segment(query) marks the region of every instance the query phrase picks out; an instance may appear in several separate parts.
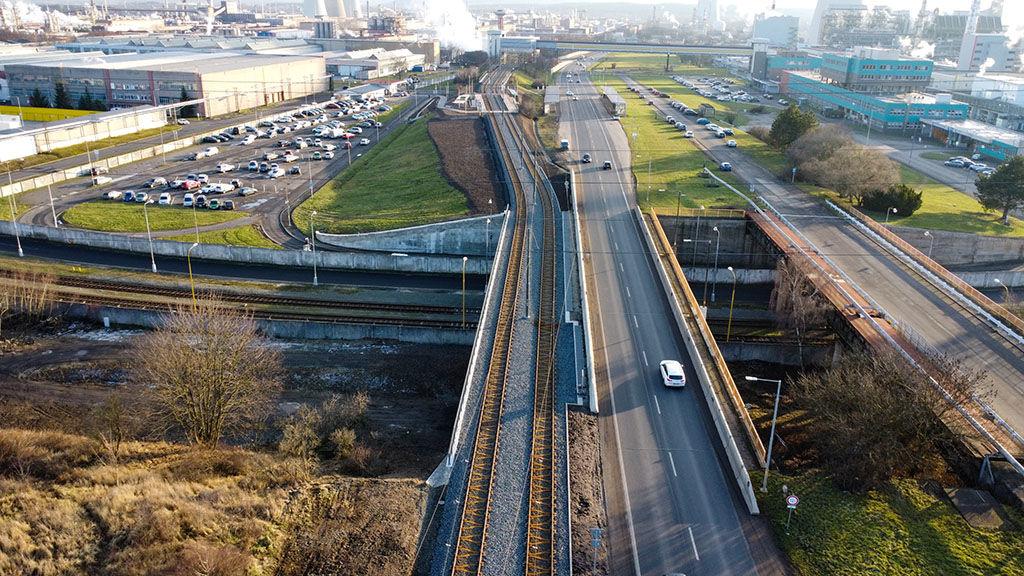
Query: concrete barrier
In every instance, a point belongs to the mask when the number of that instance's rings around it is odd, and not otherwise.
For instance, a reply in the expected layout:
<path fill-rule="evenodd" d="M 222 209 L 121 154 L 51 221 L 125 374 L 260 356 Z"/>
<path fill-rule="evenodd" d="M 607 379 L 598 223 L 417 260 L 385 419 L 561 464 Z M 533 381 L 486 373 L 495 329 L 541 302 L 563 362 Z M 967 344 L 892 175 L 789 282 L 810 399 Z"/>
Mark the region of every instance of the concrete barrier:
<path fill-rule="evenodd" d="M 991 237 L 976 234 L 891 226 L 892 231 L 919 251 L 930 256 L 934 260 L 945 267 L 970 266 L 993 264 L 1010 264 L 1024 262 L 1024 239 Z"/>
<path fill-rule="evenodd" d="M 318 251 L 316 255 L 317 267 L 326 269 L 361 270 L 382 272 L 411 273 L 461 274 L 463 269 L 463 257 L 428 255 L 398 255 L 356 252 L 347 253 Z M 10 236 L 17 234 L 24 237 L 71 245 L 78 245 L 116 251 L 149 254 L 150 244 L 146 238 L 117 234 L 62 228 L 56 228 L 0 221 L 0 234 Z M 289 267 L 313 267 L 313 252 L 293 250 L 281 250 L 210 244 L 201 244 L 192 251 L 192 258 L 206 260 Z M 186 258 L 190 243 L 154 239 L 152 246 L 155 255 Z M 465 264 L 467 273 L 477 275 L 488 274 L 490 270 L 490 258 L 470 258 Z"/>
<path fill-rule="evenodd" d="M 425 254 L 466 255 L 489 257 L 495 249 L 502 224 L 501 220 L 507 218 L 507 209 L 504 213 L 481 216 L 391 230 L 353 234 L 330 234 L 317 232 L 318 242 L 335 247 L 365 251 Z"/>
<path fill-rule="evenodd" d="M 635 208 L 633 213 L 640 233 L 644 240 L 670 304 L 678 329 L 694 364 L 702 390 L 733 473 L 734 479 L 748 509 L 751 514 L 759 514 L 759 509 L 750 478 L 733 435 L 726 420 L 723 409 L 714 391 L 709 372 L 700 355 L 695 338 L 689 329 L 667 272 L 659 256 L 659 252 L 639 208 Z"/>
<path fill-rule="evenodd" d="M 1014 288 L 1024 287 L 1024 271 L 1020 270 L 1005 270 L 1003 271 L 967 272 L 959 272 L 955 274 L 968 284 L 977 289 L 996 288 L 1001 288 L 1005 287 Z"/>
<path fill-rule="evenodd" d="M 588 407 L 593 414 L 599 413 L 594 357 L 593 334 L 590 318 L 589 299 L 586 277 L 584 256 L 584 248 L 582 242 L 583 231 L 579 215 L 577 198 L 578 188 L 575 179 L 575 172 L 570 170 L 569 176 L 571 184 L 572 200 L 572 209 L 576 232 L 576 242 L 577 264 L 580 283 L 583 328 L 584 332 L 584 346 L 588 381 L 589 399 Z"/>

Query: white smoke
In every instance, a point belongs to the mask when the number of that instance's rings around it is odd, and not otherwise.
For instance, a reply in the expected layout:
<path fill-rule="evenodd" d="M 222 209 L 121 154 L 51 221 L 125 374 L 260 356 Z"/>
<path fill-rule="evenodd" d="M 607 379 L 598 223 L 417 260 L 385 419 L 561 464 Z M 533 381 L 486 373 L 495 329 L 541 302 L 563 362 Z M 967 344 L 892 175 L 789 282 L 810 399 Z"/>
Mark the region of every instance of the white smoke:
<path fill-rule="evenodd" d="M 675 15 L 667 11 L 664 11 L 662 16 L 663 20 L 667 23 L 673 28 L 677 28 L 681 25 Z"/>
<path fill-rule="evenodd" d="M 39 27 L 44 26 L 47 20 L 47 14 L 37 5 L 19 0 L 0 0 L 0 7 L 9 20 L 7 24 L 12 25 L 14 15 L 21 26 Z M 55 23 L 62 28 L 70 28 L 86 26 L 86 22 L 76 17 L 68 15 L 58 11 L 50 11 L 49 16 L 54 19 Z"/>
<path fill-rule="evenodd" d="M 934 54 L 936 45 L 922 40 L 913 48 L 909 52 L 910 56 L 916 58 L 931 58 Z"/>
<path fill-rule="evenodd" d="M 469 11 L 464 0 L 424 0 L 423 5 L 423 20 L 433 28 L 441 45 L 460 49 L 465 51 L 482 50 L 484 45 L 483 39 L 478 30 L 476 20 Z"/>
<path fill-rule="evenodd" d="M 987 69 L 996 64 L 993 58 L 988 58 L 981 66 L 979 69 L 979 75 L 983 75 L 986 73 Z"/>

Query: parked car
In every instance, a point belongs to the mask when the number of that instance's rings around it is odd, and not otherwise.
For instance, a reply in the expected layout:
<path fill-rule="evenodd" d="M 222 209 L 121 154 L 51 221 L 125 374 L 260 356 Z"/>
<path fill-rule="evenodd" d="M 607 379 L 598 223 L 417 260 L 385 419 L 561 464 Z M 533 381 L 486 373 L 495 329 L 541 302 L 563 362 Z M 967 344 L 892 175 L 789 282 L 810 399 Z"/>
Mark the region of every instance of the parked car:
<path fill-rule="evenodd" d="M 268 177 L 276 179 L 277 178 L 285 175 L 285 172 L 279 168 L 274 168 L 267 173 Z"/>
<path fill-rule="evenodd" d="M 583 163 L 591 163 L 592 159 L 590 154 L 583 154 L 581 161 Z"/>
<path fill-rule="evenodd" d="M 110 200 L 120 200 L 122 196 L 122 192 L 117 190 L 111 190 L 104 193 L 103 197 Z"/>
<path fill-rule="evenodd" d="M 234 210 L 235 206 L 234 205 L 234 201 L 230 200 L 224 200 L 220 207 L 221 210 Z"/>
<path fill-rule="evenodd" d="M 194 204 L 195 208 L 206 208 L 207 200 L 206 196 L 200 194 L 195 197 Z"/>
<path fill-rule="evenodd" d="M 168 185 L 167 184 L 167 179 L 160 177 L 155 177 L 147 181 L 147 186 L 152 189 L 152 188 L 156 188 Z"/>
<path fill-rule="evenodd" d="M 732 148 L 733 148 L 737 147 L 737 143 L 736 140 L 731 139 L 726 142 L 726 146 Z"/>
<path fill-rule="evenodd" d="M 160 205 L 169 205 L 173 204 L 173 199 L 172 195 L 168 192 L 164 192 L 159 196 L 158 203 Z"/>
<path fill-rule="evenodd" d="M 236 168 L 235 165 L 228 163 L 219 163 L 216 167 L 217 171 L 221 173 L 225 173 L 233 170 Z"/>
<path fill-rule="evenodd" d="M 258 189 L 251 187 L 243 187 L 238 190 L 238 195 L 243 197 L 252 195 L 256 193 Z"/>
<path fill-rule="evenodd" d="M 122 197 L 123 202 L 134 202 L 135 198 L 135 193 L 131 190 L 127 190 L 123 192 Z"/>
<path fill-rule="evenodd" d="M 295 175 L 301 175 L 301 168 L 298 166 L 293 166 L 288 170 L 288 174 Z"/>
<path fill-rule="evenodd" d="M 255 161 L 250 161 L 248 164 L 248 170 L 251 171 L 259 171 L 260 167 L 260 163 L 254 160 Z"/>
<path fill-rule="evenodd" d="M 710 124 L 710 120 L 706 118 L 700 118 L 696 121 L 698 125 L 706 125 Z"/>
<path fill-rule="evenodd" d="M 367 138 L 364 138 L 360 139 L 359 144 L 361 146 L 366 146 L 370 145 L 370 140 Z"/>
<path fill-rule="evenodd" d="M 317 151 L 312 154 L 312 159 L 315 160 L 322 160 L 323 158 L 323 154 L 319 151 Z"/>
<path fill-rule="evenodd" d="M 205 184 L 209 183 L 209 176 L 206 174 L 200 173 L 202 174 L 198 174 L 196 180 L 201 183 Z"/>
<path fill-rule="evenodd" d="M 694 133 L 692 131 L 688 131 L 684 133 L 684 138 L 692 138 L 694 137 Z"/>
<path fill-rule="evenodd" d="M 220 207 L 220 201 L 217 199 L 211 199 L 206 207 L 211 210 L 218 210 Z"/>
<path fill-rule="evenodd" d="M 202 186 L 198 180 L 186 179 L 188 180 L 183 181 L 180 188 L 187 191 L 196 189 Z"/>
<path fill-rule="evenodd" d="M 135 194 L 135 202 L 142 203 L 146 203 L 149 199 L 149 194 L 145 192 L 139 192 Z"/>
<path fill-rule="evenodd" d="M 179 125 L 189 125 L 190 123 L 190 121 L 186 119 L 179 119 L 175 122 Z"/>
<path fill-rule="evenodd" d="M 332 151 L 326 151 L 324 152 L 323 152 L 322 156 L 324 160 L 329 160 L 334 158 L 336 154 Z"/>
<path fill-rule="evenodd" d="M 194 203 L 194 195 L 191 193 L 186 193 L 183 198 L 183 207 L 193 207 Z"/>
<path fill-rule="evenodd" d="M 961 168 L 965 166 L 965 164 L 962 160 L 953 158 L 955 159 L 949 159 L 944 162 L 944 165 L 951 167 Z"/>

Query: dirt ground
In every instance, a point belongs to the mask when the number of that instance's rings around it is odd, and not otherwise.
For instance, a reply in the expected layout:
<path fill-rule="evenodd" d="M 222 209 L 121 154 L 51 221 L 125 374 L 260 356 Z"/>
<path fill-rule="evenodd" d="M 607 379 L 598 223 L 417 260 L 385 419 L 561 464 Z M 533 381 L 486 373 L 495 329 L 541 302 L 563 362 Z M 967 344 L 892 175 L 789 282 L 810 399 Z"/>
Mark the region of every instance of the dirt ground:
<path fill-rule="evenodd" d="M 480 119 L 475 117 L 449 116 L 439 116 L 428 123 L 428 131 L 439 152 L 442 162 L 442 172 L 449 181 L 466 195 L 471 215 L 481 215 L 499 212 L 505 207 L 502 190 L 492 158 L 489 152 L 491 146 L 488 140 Z"/>
<path fill-rule="evenodd" d="M 595 565 L 595 551 L 591 544 L 591 529 L 607 530 L 607 520 L 603 490 L 597 417 L 581 411 L 569 410 L 568 418 L 571 500 L 573 573 L 578 575 L 605 576 L 608 572 L 606 548 L 601 548 L 597 553 Z"/>
<path fill-rule="evenodd" d="M 380 454 L 379 474 L 390 477 L 426 478 L 445 453 L 470 350 L 466 347 L 358 341 L 272 341 L 282 351 L 287 375 L 278 409 L 288 415 L 303 404 L 317 404 L 334 394 L 368 393 L 370 401 L 367 413 L 368 444 Z M 0 356 L 0 414 L 7 426 L 54 429 L 80 434 L 73 424 L 109 395 L 125 388 L 129 380 L 128 361 L 139 352 L 133 349 L 133 340 L 143 332 L 131 330 L 108 331 L 84 324 L 73 324 L 23 338 L 16 347 L 9 343 Z"/>

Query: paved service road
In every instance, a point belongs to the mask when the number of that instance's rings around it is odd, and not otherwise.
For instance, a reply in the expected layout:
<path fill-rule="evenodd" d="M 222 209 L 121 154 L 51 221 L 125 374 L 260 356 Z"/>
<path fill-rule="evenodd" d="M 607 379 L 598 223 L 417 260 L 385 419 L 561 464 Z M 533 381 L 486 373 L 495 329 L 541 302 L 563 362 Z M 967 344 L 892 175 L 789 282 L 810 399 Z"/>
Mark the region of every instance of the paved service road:
<path fill-rule="evenodd" d="M 995 410 L 1019 432 L 1024 430 L 1024 351 L 1013 345 L 988 325 L 941 293 L 929 283 L 901 264 L 897 260 L 819 202 L 797 188 L 781 182 L 740 150 L 727 148 L 723 139 L 716 138 L 701 126 L 694 133 L 716 161 L 728 161 L 743 180 L 755 186 L 755 193 L 765 197 L 809 239 L 893 318 L 908 326 L 941 353 L 966 361 L 967 365 L 988 372 L 994 395 L 990 402 Z M 674 112 L 665 101 L 655 99 L 661 114 Z"/>
<path fill-rule="evenodd" d="M 584 84 L 573 81 L 565 87 L 576 92 L 580 100 L 562 99 L 562 136 L 570 139 L 574 159 L 590 152 L 593 164 L 578 164 L 581 218 L 589 240 L 589 269 L 594 288 L 591 303 L 596 309 L 599 333 L 595 342 L 602 424 L 602 443 L 604 478 L 608 500 L 611 573 L 659 576 L 668 573 L 715 576 L 756 573 L 740 517 L 747 513 L 723 467 L 724 456 L 689 359 L 673 321 L 669 306 L 630 210 L 635 204 L 630 174 L 628 145 L 623 131 L 602 108 L 596 88 L 584 76 Z M 686 366 L 687 388 L 667 390 L 660 381 L 658 363 L 664 359 L 678 359 Z M 614 162 L 613 170 L 602 170 L 605 159 Z M 573 65 L 566 70 L 575 74 L 580 68 Z"/>

